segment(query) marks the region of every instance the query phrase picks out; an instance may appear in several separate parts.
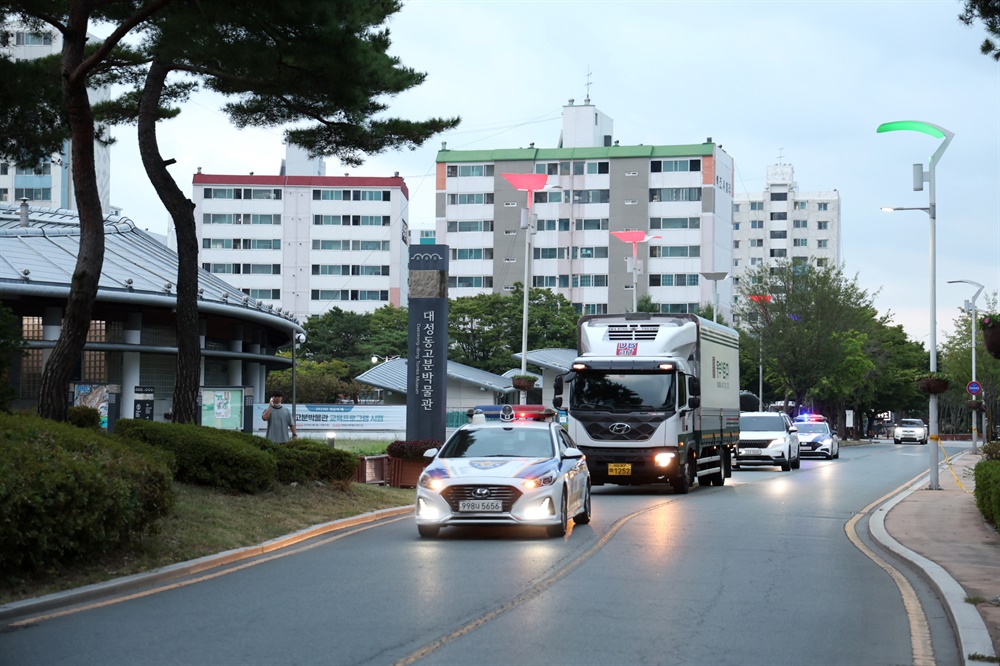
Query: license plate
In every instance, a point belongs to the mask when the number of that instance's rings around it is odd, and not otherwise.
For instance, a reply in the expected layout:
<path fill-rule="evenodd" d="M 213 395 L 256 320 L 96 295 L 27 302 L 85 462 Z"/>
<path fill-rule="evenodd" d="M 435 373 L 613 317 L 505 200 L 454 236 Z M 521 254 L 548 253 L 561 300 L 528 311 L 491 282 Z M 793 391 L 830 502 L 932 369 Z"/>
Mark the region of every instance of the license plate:
<path fill-rule="evenodd" d="M 608 475 L 631 475 L 631 463 L 608 463 Z"/>
<path fill-rule="evenodd" d="M 502 502 L 498 500 L 467 500 L 459 502 L 459 511 L 466 512 L 498 512 L 502 511 Z"/>
<path fill-rule="evenodd" d="M 761 449 L 751 448 L 744 448 L 739 450 L 738 455 L 761 455 L 762 452 Z"/>

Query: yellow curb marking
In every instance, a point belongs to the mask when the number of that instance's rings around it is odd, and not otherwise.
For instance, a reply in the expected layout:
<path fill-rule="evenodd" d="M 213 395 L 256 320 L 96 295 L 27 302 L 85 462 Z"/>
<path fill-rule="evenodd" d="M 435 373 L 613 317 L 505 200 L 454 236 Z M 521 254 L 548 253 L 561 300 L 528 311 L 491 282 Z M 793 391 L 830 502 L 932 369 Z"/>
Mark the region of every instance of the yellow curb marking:
<path fill-rule="evenodd" d="M 245 569 L 267 562 L 291 555 L 300 553 L 367 530 L 382 525 L 410 518 L 409 514 L 372 523 L 322 540 L 293 550 L 280 551 L 275 554 L 248 562 L 220 571 L 175 583 L 153 588 L 140 592 L 105 600 L 14 622 L 7 626 L 16 627 L 30 626 L 45 621 L 81 612 L 101 608 L 202 582 Z"/>
<path fill-rule="evenodd" d="M 914 666 L 936 666 L 927 619 L 915 590 L 906 578 L 896 569 L 866 546 L 857 534 L 856 525 L 871 509 L 914 484 L 924 475 L 921 474 L 868 505 L 852 518 L 845 526 L 845 531 L 849 539 L 858 549 L 889 574 L 899 589 L 910 626 L 912 662 Z"/>
<path fill-rule="evenodd" d="M 968 494 L 975 494 L 967 489 L 966 489 L 952 467 L 951 462 L 949 458 L 943 443 L 941 441 L 940 446 L 943 456 L 948 468 L 951 472 L 953 477 L 955 481 L 962 490 Z"/>

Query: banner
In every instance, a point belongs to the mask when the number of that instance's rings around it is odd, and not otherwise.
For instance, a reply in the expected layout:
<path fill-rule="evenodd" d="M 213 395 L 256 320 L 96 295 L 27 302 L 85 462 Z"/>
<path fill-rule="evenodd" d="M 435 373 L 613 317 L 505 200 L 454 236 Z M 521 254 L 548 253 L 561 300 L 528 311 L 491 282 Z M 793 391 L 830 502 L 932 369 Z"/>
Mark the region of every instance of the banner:
<path fill-rule="evenodd" d="M 395 431 L 406 431 L 406 406 L 332 404 L 300 404 L 295 406 L 296 427 L 300 432 L 307 431 L 369 430 L 376 431 L 386 430 Z M 254 431 L 266 430 L 266 423 L 262 417 L 268 403 L 255 403 L 253 409 Z M 285 403 L 283 408 L 291 408 L 291 403 Z"/>
<path fill-rule="evenodd" d="M 243 430 L 243 388 L 230 387 L 228 388 L 202 388 L 202 397 L 201 425 L 230 430 Z"/>

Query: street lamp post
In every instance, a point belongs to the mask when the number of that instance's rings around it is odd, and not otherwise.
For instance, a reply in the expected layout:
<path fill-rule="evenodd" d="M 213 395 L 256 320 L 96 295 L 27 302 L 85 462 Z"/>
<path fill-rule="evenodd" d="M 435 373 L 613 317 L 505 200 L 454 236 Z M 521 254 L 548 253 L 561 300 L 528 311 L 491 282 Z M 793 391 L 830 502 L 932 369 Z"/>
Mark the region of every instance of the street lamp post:
<path fill-rule="evenodd" d="M 936 325 L 936 192 L 935 172 L 937 164 L 953 138 L 953 133 L 935 124 L 918 121 L 894 121 L 879 125 L 877 133 L 896 131 L 915 131 L 937 138 L 944 139 L 929 160 L 927 171 L 921 164 L 913 164 L 913 187 L 915 191 L 922 191 L 924 182 L 929 183 L 929 206 L 925 209 L 929 216 L 930 240 L 929 256 L 930 310 L 930 372 L 937 372 Z M 938 420 L 938 395 L 932 392 L 929 396 L 929 431 L 928 438 L 931 443 L 929 469 L 930 478 L 929 489 L 939 491 L 938 468 L 939 425 Z M 905 208 L 892 208 L 888 210 L 909 210 Z"/>
<path fill-rule="evenodd" d="M 971 300 L 965 302 L 965 310 L 970 313 L 971 321 L 970 327 L 971 339 L 971 378 L 972 382 L 976 382 L 976 337 L 975 333 L 976 321 L 976 302 L 985 285 L 969 280 L 953 280 L 948 282 L 949 284 L 962 283 L 970 285 L 978 288 Z M 977 444 L 977 422 L 978 418 L 976 409 L 972 409 L 972 454 L 978 453 Z M 977 396 L 973 395 L 972 399 L 975 401 Z"/>
<path fill-rule="evenodd" d="M 701 272 L 700 275 L 713 283 L 713 318 L 716 323 L 720 323 L 719 310 L 718 285 L 719 282 L 724 280 L 729 276 L 728 272 L 719 271 L 717 272 Z"/>
<path fill-rule="evenodd" d="M 646 242 L 653 239 L 660 238 L 660 235 L 650 236 L 644 231 L 624 231 L 620 232 L 610 232 L 611 235 L 626 243 L 631 243 L 632 247 L 631 267 L 632 281 L 632 309 L 633 313 L 637 311 L 637 276 L 638 272 L 637 251 L 637 246 L 639 243 Z"/>
<path fill-rule="evenodd" d="M 531 249 L 531 235 L 534 231 L 534 226 L 531 219 L 531 210 L 534 192 L 545 189 L 549 177 L 545 174 L 501 174 L 511 185 L 515 190 L 527 192 L 527 201 L 526 208 L 522 209 L 521 228 L 526 230 L 522 320 L 521 374 L 527 374 L 528 305 L 529 305 Z M 527 391 L 521 391 L 521 404 L 527 403 Z"/>
<path fill-rule="evenodd" d="M 759 388 L 758 392 L 759 402 L 759 411 L 763 411 L 763 359 L 762 352 L 763 326 L 762 323 L 758 326 L 759 350 Z M 769 303 L 772 299 L 772 295 L 752 295 L 749 298 L 759 305 L 761 312 L 761 317 L 763 313 L 764 303 Z"/>

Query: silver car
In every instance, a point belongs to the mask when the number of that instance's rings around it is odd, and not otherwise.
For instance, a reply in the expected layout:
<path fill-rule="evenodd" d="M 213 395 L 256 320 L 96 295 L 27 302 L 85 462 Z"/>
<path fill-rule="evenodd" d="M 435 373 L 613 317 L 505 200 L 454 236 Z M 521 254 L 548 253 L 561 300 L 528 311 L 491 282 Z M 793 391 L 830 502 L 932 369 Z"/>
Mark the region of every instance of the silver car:
<path fill-rule="evenodd" d="M 487 420 L 482 413 L 473 415 L 472 422 L 461 426 L 439 450 L 431 449 L 424 454 L 432 459 L 418 481 L 415 518 L 419 534 L 424 537 L 435 537 L 442 527 L 461 525 L 544 525 L 551 537 L 566 535 L 569 517 L 577 524 L 587 524 L 591 518 L 591 481 L 584 454 L 579 450 L 561 425 L 554 421 L 554 410 L 504 405 L 496 420 Z"/>

